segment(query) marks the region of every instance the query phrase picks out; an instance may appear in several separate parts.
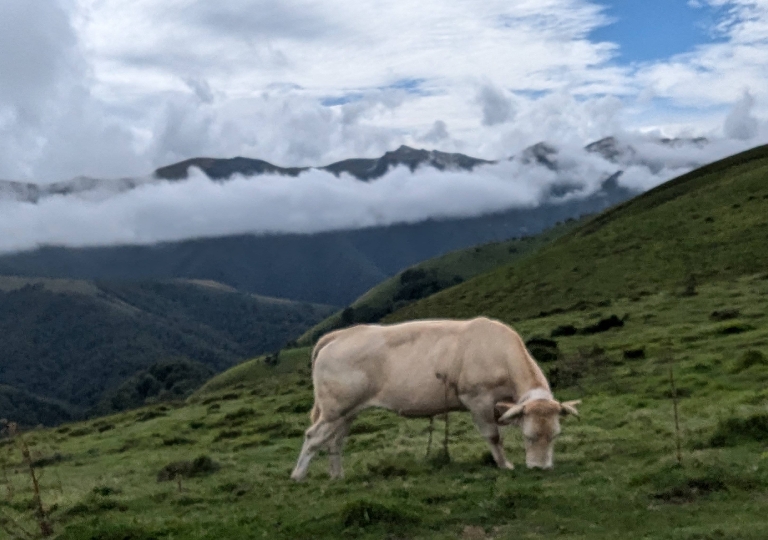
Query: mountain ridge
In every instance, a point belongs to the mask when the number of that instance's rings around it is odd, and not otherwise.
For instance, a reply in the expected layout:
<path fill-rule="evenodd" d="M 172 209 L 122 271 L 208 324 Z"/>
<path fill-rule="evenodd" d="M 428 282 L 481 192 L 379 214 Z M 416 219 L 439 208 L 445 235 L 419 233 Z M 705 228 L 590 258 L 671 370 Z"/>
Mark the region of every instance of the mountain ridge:
<path fill-rule="evenodd" d="M 126 192 L 143 185 L 159 181 L 180 181 L 188 178 L 190 169 L 194 167 L 199 169 L 214 181 L 225 181 L 236 174 L 247 176 L 270 174 L 292 177 L 311 170 L 325 171 L 338 176 L 346 174 L 365 182 L 378 179 L 394 168 L 404 165 L 412 172 L 421 167 L 429 167 L 439 171 L 452 170 L 472 171 L 477 167 L 494 164 L 499 161 L 477 158 L 464 154 L 414 148 L 406 145 L 402 145 L 395 150 L 386 152 L 378 158 L 348 158 L 324 166 L 282 167 L 261 159 L 238 156 L 229 158 L 194 157 L 158 168 L 149 175 L 142 177 L 127 177 L 115 179 L 100 179 L 83 176 L 50 184 L 42 184 L 9 180 L 0 180 L 0 198 L 35 203 L 46 197 L 94 193 L 113 194 Z M 583 150 L 600 155 L 607 160 L 618 165 L 642 164 L 657 172 L 660 166 L 649 160 L 639 158 L 637 150 L 612 135 L 585 145 Z M 556 158 L 559 149 L 554 145 L 543 141 L 527 147 L 519 155 L 508 157 L 509 160 L 519 159 L 526 164 L 536 164 L 554 171 L 559 170 Z M 658 144 L 669 146 L 695 145 L 700 147 L 708 142 L 704 137 L 688 139 L 657 139 Z"/>

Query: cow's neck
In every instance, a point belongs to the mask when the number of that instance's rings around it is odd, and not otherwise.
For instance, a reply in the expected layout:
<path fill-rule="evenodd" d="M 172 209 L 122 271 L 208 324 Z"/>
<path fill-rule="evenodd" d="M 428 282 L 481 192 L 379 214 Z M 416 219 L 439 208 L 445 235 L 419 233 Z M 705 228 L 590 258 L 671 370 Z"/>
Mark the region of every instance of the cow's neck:
<path fill-rule="evenodd" d="M 554 399 L 552 392 L 548 388 L 540 387 L 534 387 L 524 392 L 516 403 L 520 404 L 535 400 L 546 399 L 550 400 Z"/>

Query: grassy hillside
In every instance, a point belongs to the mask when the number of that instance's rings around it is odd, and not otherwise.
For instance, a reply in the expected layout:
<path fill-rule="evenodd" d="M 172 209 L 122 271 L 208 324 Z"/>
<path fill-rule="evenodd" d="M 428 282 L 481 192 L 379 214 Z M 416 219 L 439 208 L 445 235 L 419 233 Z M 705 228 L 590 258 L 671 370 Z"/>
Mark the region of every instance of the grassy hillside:
<path fill-rule="evenodd" d="M 596 217 L 520 262 L 496 270 L 406 307 L 390 316 L 390 321 L 430 317 L 469 317 L 480 313 L 509 321 L 517 321 L 547 313 L 597 305 L 616 298 L 635 298 L 661 291 L 695 289 L 696 285 L 768 270 L 768 146 L 763 146 L 702 168 L 676 179 Z"/>
<path fill-rule="evenodd" d="M 768 536 L 768 521 L 757 518 L 768 511 L 768 471 L 765 448 L 768 438 L 768 280 L 759 275 L 700 286 L 695 297 L 656 293 L 634 300 L 617 298 L 598 310 L 575 311 L 522 321 L 516 326 L 525 338 L 550 335 L 553 330 L 571 325 L 582 330 L 616 314 L 625 324 L 604 332 L 556 338 L 557 359 L 542 363 L 561 399 L 583 398 L 582 421 L 567 420 L 556 446 L 554 471 L 536 472 L 524 468 L 521 435 L 510 427 L 504 445 L 517 470 L 504 472 L 489 466 L 489 454 L 466 413 L 451 414 L 450 463 L 425 459 L 427 420 L 404 420 L 385 412 L 366 412 L 355 423 L 345 451 L 346 480 L 330 482 L 326 475 L 327 457 L 321 456 L 313 463 L 307 483 L 295 484 L 288 477 L 299 450 L 312 401 L 307 349 L 289 351 L 274 368 L 259 362 L 246 363 L 221 376 L 185 404 L 159 405 L 100 419 L 26 433 L 41 479 L 42 499 L 57 539 L 243 539 L 363 538 L 455 539 L 516 538 L 700 540 L 723 538 L 761 540 Z M 30 483 L 15 445 L 0 442 L 1 527 L 12 522 L 34 532 Z M 669 368 L 673 367 L 680 400 L 682 465 L 676 464 Z M 442 439 L 442 422 L 437 421 L 436 441 Z"/>
<path fill-rule="evenodd" d="M 246 358 L 278 349 L 329 313 L 329 308 L 243 294 L 209 282 L 155 282 L 123 283 L 0 277 L 0 341 L 1 345 L 0 384 L 15 388 L 18 396 L 32 395 L 65 403 L 69 412 L 58 416 L 60 420 L 69 418 L 72 411 L 85 412 L 98 403 L 102 397 L 138 372 L 158 363 L 179 357 L 201 363 L 214 371 L 220 371 Z M 0 410 L 0 416 L 19 418 L 24 424 L 51 423 L 56 416 L 50 407 L 40 409 L 40 417 L 35 417 L 21 400 L 14 400 Z"/>
<path fill-rule="evenodd" d="M 348 307 L 333 314 L 316 325 L 299 338 L 299 344 L 309 344 L 328 331 L 358 323 L 377 322 L 387 315 L 416 301 L 458 284 L 492 269 L 515 261 L 565 234 L 577 226 L 579 221 L 569 219 L 566 223 L 557 225 L 537 235 L 486 244 L 452 252 L 423 262 L 413 266 L 384 281 L 361 296 Z"/>

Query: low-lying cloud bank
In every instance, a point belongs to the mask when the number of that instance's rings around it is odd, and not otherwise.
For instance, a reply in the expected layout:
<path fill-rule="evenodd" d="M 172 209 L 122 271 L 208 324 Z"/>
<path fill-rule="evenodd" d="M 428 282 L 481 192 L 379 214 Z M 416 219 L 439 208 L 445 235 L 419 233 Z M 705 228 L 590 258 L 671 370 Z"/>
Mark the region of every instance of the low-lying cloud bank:
<path fill-rule="evenodd" d="M 549 155 L 549 166 L 521 154 L 515 159 L 477 168 L 473 172 L 420 169 L 413 173 L 400 166 L 374 182 L 362 182 L 345 174 L 340 177 L 314 169 L 295 177 L 268 175 L 250 177 L 236 176 L 225 182 L 214 182 L 195 168 L 187 180 L 178 182 L 154 181 L 121 193 L 96 192 L 85 195 L 57 195 L 42 199 L 36 204 L 0 199 L 0 252 L 30 250 L 45 244 L 75 247 L 152 243 L 237 234 L 308 233 L 423 221 L 427 219 L 475 216 L 511 208 L 532 207 L 547 201 L 556 201 L 554 187 L 579 186 L 560 198 L 585 197 L 600 189 L 603 180 L 621 169 L 620 185 L 642 192 L 698 166 L 743 149 L 743 144 L 729 139 L 701 144 L 690 143 L 664 144 L 640 139 L 616 145 L 619 153 L 609 161 L 605 156 L 579 148 L 561 148 Z"/>

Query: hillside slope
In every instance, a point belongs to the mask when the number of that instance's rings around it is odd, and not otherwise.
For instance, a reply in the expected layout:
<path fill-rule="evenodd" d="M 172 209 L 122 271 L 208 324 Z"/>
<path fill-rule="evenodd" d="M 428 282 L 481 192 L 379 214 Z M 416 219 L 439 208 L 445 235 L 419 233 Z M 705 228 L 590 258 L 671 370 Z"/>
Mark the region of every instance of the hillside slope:
<path fill-rule="evenodd" d="M 84 412 L 96 404 L 105 392 L 116 387 L 137 372 L 164 360 L 181 357 L 201 363 L 215 371 L 220 371 L 243 359 L 279 348 L 329 313 L 327 307 L 245 295 L 216 284 L 195 282 L 160 282 L 118 283 L 0 277 L 0 341 L 2 348 L 0 383 L 21 392 L 19 399 L 7 403 L 19 403 L 26 411 L 29 394 L 67 404 L 71 411 Z M 0 417 L 18 417 L 20 408 L 0 410 Z M 53 413 L 46 408 L 33 423 L 50 421 Z M 60 420 L 72 416 L 61 414 Z"/>
<path fill-rule="evenodd" d="M 310 329 L 297 340 L 300 345 L 307 345 L 314 342 L 323 334 L 331 330 L 356 324 L 377 322 L 389 314 L 423 298 L 458 284 L 499 266 L 510 264 L 563 235 L 577 226 L 579 221 L 569 220 L 537 235 L 486 244 L 455 251 L 417 264 L 384 281 L 361 296 L 344 309 L 336 312 Z"/>
<path fill-rule="evenodd" d="M 386 411 L 366 411 L 354 422 L 344 453 L 345 479 L 329 481 L 326 454 L 315 458 L 306 483 L 294 484 L 288 477 L 301 447 L 312 401 L 308 348 L 286 351 L 276 366 L 252 360 L 218 376 L 185 404 L 157 405 L 108 417 L 25 434 L 41 476 L 41 497 L 58 540 L 107 539 L 367 539 L 397 538 L 432 539 L 514 538 L 691 540 L 720 539 L 762 540 L 768 537 L 768 521 L 755 518 L 768 512 L 765 445 L 768 440 L 768 359 L 768 280 L 751 277 L 725 283 L 702 285 L 697 296 L 680 298 L 663 292 L 636 301 L 616 299 L 610 309 L 627 317 L 624 326 L 596 335 L 579 334 L 558 339 L 559 359 L 542 362 L 559 399 L 583 399 L 580 421 L 565 418 L 555 448 L 555 469 L 537 472 L 524 468 L 524 442 L 518 428 L 506 428 L 504 441 L 514 472 L 489 466 L 490 454 L 467 413 L 450 414 L 449 462 L 439 458 L 444 423 L 437 418 L 431 457 L 426 459 L 429 420 L 400 418 Z M 0 474 L 6 492 L 0 501 L 2 515 L 31 531 L 36 527 L 29 476 L 14 445 L 5 445 Z M 601 315 L 579 311 L 523 321 L 515 326 L 527 340 L 569 322 L 584 328 Z M 673 366 L 678 390 L 682 464 L 676 463 L 674 418 L 669 377 Z M 726 308 L 739 316 L 724 322 L 712 319 L 712 311 Z"/>
<path fill-rule="evenodd" d="M 768 271 L 768 146 L 762 146 L 701 168 L 667 183 L 598 216 L 523 260 L 501 268 L 408 306 L 388 317 L 390 321 L 430 317 L 468 317 L 481 314 L 514 321 L 578 307 L 596 306 L 618 297 L 636 298 L 663 290 L 677 290 L 694 294 L 697 284 Z"/>

